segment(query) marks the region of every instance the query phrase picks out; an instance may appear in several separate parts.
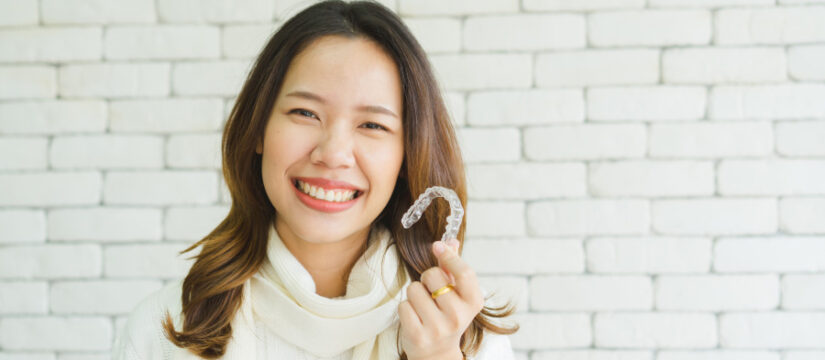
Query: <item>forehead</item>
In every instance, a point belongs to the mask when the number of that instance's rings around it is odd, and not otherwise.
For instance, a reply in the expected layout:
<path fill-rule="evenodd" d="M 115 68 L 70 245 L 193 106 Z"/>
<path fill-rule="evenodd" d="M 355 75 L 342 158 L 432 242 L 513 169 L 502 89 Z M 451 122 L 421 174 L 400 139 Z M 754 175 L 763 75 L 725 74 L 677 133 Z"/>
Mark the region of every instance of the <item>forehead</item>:
<path fill-rule="evenodd" d="M 312 42 L 291 61 L 278 99 L 293 91 L 309 91 L 317 94 L 333 103 L 342 105 L 352 103 L 376 103 L 390 107 L 395 111 L 400 111 L 401 103 L 401 89 L 400 76 L 394 60 L 375 42 L 362 38 L 348 38 L 340 36 L 324 36 Z"/>

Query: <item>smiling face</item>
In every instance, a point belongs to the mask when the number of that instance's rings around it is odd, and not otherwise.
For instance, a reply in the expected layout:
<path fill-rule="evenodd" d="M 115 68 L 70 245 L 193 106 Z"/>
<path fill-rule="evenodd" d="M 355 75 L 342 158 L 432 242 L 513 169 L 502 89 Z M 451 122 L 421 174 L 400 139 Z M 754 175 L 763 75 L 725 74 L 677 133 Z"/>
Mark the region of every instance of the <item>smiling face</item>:
<path fill-rule="evenodd" d="M 392 194 L 403 159 L 402 99 L 400 77 L 394 61 L 377 44 L 362 38 L 346 38 L 338 36 L 324 36 L 314 41 L 291 61 L 266 127 L 263 142 L 258 144 L 256 152 L 262 155 L 262 180 L 267 194 L 276 211 L 276 225 L 279 235 L 316 243 L 325 243 L 348 239 L 366 239 L 370 226 L 385 207 Z"/>

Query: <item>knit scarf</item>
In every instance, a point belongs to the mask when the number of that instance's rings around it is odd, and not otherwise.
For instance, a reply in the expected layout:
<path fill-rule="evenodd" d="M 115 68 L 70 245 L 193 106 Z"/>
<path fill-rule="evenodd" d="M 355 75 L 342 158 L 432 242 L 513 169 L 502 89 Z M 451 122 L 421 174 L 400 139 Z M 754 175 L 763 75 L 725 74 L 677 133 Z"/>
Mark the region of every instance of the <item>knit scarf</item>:
<path fill-rule="evenodd" d="M 275 228 L 271 225 L 266 259 L 261 268 L 245 285 L 244 298 L 240 311 L 242 319 L 250 323 L 233 325 L 233 340 L 227 348 L 226 359 L 255 359 L 256 339 L 252 321 L 263 323 L 265 328 L 297 347 L 319 357 L 331 357 L 352 348 L 352 360 L 398 359 L 397 333 L 398 329 L 397 305 L 406 298 L 406 287 L 410 282 L 410 277 L 397 255 L 394 243 L 390 244 L 392 234 L 384 227 L 376 224 L 370 232 L 367 251 L 357 260 L 350 272 L 345 296 L 336 298 L 326 298 L 315 293 L 315 284 L 310 274 L 284 245 Z"/>

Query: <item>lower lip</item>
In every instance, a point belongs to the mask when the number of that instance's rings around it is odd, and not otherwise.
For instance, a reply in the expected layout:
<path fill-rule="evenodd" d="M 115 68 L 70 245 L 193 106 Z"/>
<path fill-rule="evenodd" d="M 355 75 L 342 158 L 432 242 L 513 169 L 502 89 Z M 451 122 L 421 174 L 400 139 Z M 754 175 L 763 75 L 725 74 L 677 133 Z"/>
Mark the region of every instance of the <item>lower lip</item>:
<path fill-rule="evenodd" d="M 292 186 L 298 197 L 304 204 L 313 209 L 316 210 L 329 213 L 333 213 L 343 211 L 353 206 L 363 195 L 363 194 L 351 200 L 344 202 L 333 202 L 317 199 L 310 196 L 297 189 L 294 185 Z"/>

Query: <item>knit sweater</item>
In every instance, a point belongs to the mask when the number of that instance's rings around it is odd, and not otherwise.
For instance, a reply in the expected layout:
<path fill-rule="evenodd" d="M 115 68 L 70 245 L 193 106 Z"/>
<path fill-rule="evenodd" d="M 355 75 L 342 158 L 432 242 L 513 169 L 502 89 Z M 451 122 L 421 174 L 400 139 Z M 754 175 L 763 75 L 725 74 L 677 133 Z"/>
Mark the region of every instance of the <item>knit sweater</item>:
<path fill-rule="evenodd" d="M 163 334 L 161 323 L 167 309 L 176 324 L 180 324 L 182 279 L 168 284 L 141 301 L 131 313 L 123 329 L 119 332 L 113 348 L 113 360 L 127 360 L 172 359 L 175 347 Z M 320 358 L 298 348 L 266 329 L 261 323 L 257 321 L 255 332 L 265 335 L 257 341 L 257 359 L 283 359 L 298 360 L 302 359 L 321 360 L 351 360 L 351 349 L 332 357 Z M 467 359 L 475 360 L 512 360 L 514 356 L 508 336 L 485 332 L 479 353 Z M 180 326 L 176 325 L 176 329 L 180 330 Z"/>

